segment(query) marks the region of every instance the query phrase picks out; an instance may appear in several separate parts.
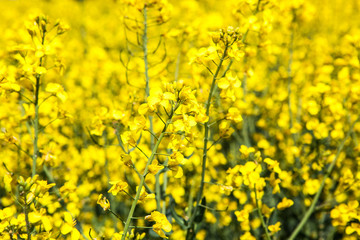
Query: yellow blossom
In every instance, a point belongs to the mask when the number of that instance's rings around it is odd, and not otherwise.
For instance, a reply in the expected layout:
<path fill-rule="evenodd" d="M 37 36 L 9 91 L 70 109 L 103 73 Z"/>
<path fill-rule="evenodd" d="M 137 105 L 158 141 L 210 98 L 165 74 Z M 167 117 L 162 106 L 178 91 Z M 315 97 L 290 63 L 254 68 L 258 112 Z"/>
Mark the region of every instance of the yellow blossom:
<path fill-rule="evenodd" d="M 281 227 L 281 223 L 279 222 L 278 222 L 273 225 L 269 225 L 268 228 L 271 233 L 275 233 L 280 231 L 281 230 L 280 225 Z"/>
<path fill-rule="evenodd" d="M 278 203 L 277 208 L 279 210 L 283 210 L 290 207 L 294 204 L 293 200 L 289 199 L 285 197 L 284 197 L 280 203 Z"/>
<path fill-rule="evenodd" d="M 148 170 L 150 174 L 154 175 L 160 170 L 164 168 L 164 166 L 160 165 L 159 164 L 157 160 L 156 159 L 152 161 L 151 165 L 149 165 Z"/>
<path fill-rule="evenodd" d="M 110 207 L 110 203 L 108 199 L 104 196 L 101 193 L 98 198 L 97 203 L 98 204 L 102 207 L 104 211 L 107 211 Z"/>
<path fill-rule="evenodd" d="M 125 191 L 127 189 L 128 185 L 127 183 L 120 180 L 116 181 L 112 181 L 109 183 L 113 185 L 108 192 L 113 194 L 115 196 L 120 192 Z"/>
<path fill-rule="evenodd" d="M 48 92 L 55 94 L 63 103 L 67 98 L 68 97 L 66 92 L 65 92 L 63 87 L 59 84 L 55 83 L 48 83 L 45 90 Z"/>
<path fill-rule="evenodd" d="M 168 220 L 165 215 L 157 211 L 155 211 L 150 214 L 152 215 L 145 216 L 145 220 L 150 221 L 155 221 L 155 224 L 153 225 L 153 229 L 160 237 L 165 238 L 169 238 L 165 235 L 164 230 L 165 232 L 169 232 L 172 230 L 172 226 Z"/>

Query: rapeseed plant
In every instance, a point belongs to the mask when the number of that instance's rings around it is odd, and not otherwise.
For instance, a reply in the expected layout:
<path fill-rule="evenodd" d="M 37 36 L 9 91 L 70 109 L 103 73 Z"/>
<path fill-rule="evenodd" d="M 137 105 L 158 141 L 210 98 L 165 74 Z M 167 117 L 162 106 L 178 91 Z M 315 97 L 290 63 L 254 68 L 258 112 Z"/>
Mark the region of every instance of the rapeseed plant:
<path fill-rule="evenodd" d="M 4 29 L 0 44 L 0 144 L 1 148 L 0 189 L 0 239 L 7 239 L 252 239 L 359 239 L 359 137 L 360 51 L 359 24 L 355 17 L 360 6 L 356 1 L 330 0 L 328 4 L 315 0 L 272 1 L 266 0 L 198 1 L 194 0 L 50 1 L 2 1 L 0 5 L 4 10 L 0 22 Z"/>

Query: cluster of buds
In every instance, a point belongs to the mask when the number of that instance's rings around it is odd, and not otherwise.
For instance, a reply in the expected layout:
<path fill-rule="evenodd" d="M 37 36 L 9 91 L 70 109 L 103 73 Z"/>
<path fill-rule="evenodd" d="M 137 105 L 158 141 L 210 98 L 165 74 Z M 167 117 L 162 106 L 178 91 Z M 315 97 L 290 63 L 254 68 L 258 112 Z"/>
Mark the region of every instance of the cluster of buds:
<path fill-rule="evenodd" d="M 25 204 L 30 204 L 33 200 L 35 196 L 31 191 L 32 188 L 36 182 L 39 176 L 37 175 L 33 176 L 35 177 L 30 178 L 30 177 L 25 180 L 21 175 L 18 180 L 19 186 L 19 194 L 25 196 Z"/>
<path fill-rule="evenodd" d="M 217 32 L 212 34 L 212 41 L 216 44 L 223 42 L 225 45 L 231 45 L 237 41 L 242 39 L 242 35 L 240 32 L 240 31 L 239 27 L 235 28 L 229 25 L 227 29 L 222 28 Z"/>
<path fill-rule="evenodd" d="M 31 37 L 33 37 L 37 35 L 37 29 L 39 30 L 40 36 L 44 36 L 46 32 L 50 31 L 56 27 L 57 29 L 56 35 L 60 35 L 64 33 L 69 30 L 69 26 L 59 20 L 57 20 L 53 26 L 47 27 L 50 23 L 48 17 L 42 15 L 34 17 L 31 21 L 30 21 L 26 23 L 26 26 L 27 30 Z"/>
<path fill-rule="evenodd" d="M 46 181 L 44 181 L 38 180 L 39 176 L 40 175 L 35 175 L 34 177 L 30 177 L 25 180 L 21 175 L 18 180 L 19 186 L 19 190 L 20 196 L 24 196 L 24 204 L 30 205 L 28 204 L 30 204 L 34 201 L 36 197 L 42 197 L 49 189 L 55 185 L 54 183 L 48 185 Z"/>

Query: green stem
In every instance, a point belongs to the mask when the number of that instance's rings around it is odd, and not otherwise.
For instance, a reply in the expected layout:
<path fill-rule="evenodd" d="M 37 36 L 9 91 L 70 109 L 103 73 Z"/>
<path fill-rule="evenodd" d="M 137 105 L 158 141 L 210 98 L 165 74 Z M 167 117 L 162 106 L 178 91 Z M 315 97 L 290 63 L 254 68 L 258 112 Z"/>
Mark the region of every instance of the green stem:
<path fill-rule="evenodd" d="M 27 235 L 27 240 L 31 240 L 30 227 L 30 223 L 28 217 L 28 208 L 26 196 L 26 193 L 24 193 L 25 197 L 24 198 L 25 201 L 24 206 L 24 212 L 26 225 Z"/>
<path fill-rule="evenodd" d="M 174 114 L 178 106 L 179 105 L 177 105 L 172 112 L 163 129 L 158 139 L 158 140 L 152 150 L 152 152 L 149 158 L 148 159 L 146 166 L 144 170 L 143 175 L 141 175 L 140 181 L 137 192 L 136 193 L 135 199 L 133 200 L 132 205 L 127 218 L 124 229 L 122 237 L 122 240 L 126 239 L 127 232 L 128 234 L 130 224 L 138 201 L 140 197 L 140 194 L 145 182 L 145 178 L 148 173 L 148 168 L 151 164 L 154 159 L 159 146 L 162 140 L 166 134 L 165 133 L 167 129 L 167 128 L 171 122 L 173 114 Z"/>
<path fill-rule="evenodd" d="M 124 223 L 124 220 L 117 214 L 110 209 L 107 210 L 111 213 L 112 213 L 113 216 L 118 219 L 122 222 Z"/>
<path fill-rule="evenodd" d="M 109 182 L 111 181 L 109 169 L 109 162 L 107 148 L 108 142 L 108 138 L 107 131 L 105 131 L 103 135 L 104 143 L 105 164 L 104 169 L 105 167 L 105 173 L 107 180 L 108 185 L 109 189 L 111 187 Z M 110 209 L 108 210 L 114 214 L 112 215 L 113 221 L 113 226 L 116 232 L 118 230 L 117 227 L 116 220 L 117 216 Z M 115 210 L 116 208 L 114 198 L 114 197 L 111 193 L 109 198 L 110 206 L 115 206 Z"/>
<path fill-rule="evenodd" d="M 34 133 L 33 150 L 33 154 L 32 158 L 33 158 L 32 172 L 32 176 L 33 178 L 35 174 L 36 176 L 36 164 L 38 156 L 38 150 L 39 152 L 38 145 L 39 126 L 39 111 L 38 98 L 40 82 L 40 76 L 39 74 L 36 78 L 36 83 L 35 102 L 35 110 L 34 129 Z"/>
<path fill-rule="evenodd" d="M 257 212 L 259 216 L 261 223 L 262 226 L 265 231 L 266 238 L 267 240 L 271 240 L 267 227 L 264 221 L 263 215 L 262 215 L 260 207 L 258 201 L 257 194 L 256 185 L 254 185 L 255 197 L 256 204 L 257 210 Z"/>
<path fill-rule="evenodd" d="M 132 167 L 140 179 L 141 179 L 141 175 L 137 169 L 135 165 L 132 165 Z M 154 192 L 150 189 L 150 187 L 145 183 L 144 182 L 145 190 L 146 188 L 147 192 L 152 193 Z"/>
<path fill-rule="evenodd" d="M 325 186 L 325 183 L 327 179 L 330 175 L 334 168 L 342 150 L 343 150 L 345 143 L 349 137 L 351 133 L 356 122 L 358 122 L 359 118 L 358 119 L 354 121 L 354 122 L 350 128 L 346 136 L 343 140 L 338 147 L 336 155 L 331 163 L 324 176 L 318 191 L 317 192 L 309 208 L 298 225 L 289 238 L 289 240 L 294 240 L 304 226 L 307 222 L 307 221 L 310 217 L 314 211 L 317 203 L 319 200 L 322 192 Z"/>
<path fill-rule="evenodd" d="M 143 10 L 144 22 L 143 21 L 144 26 L 144 30 L 142 38 L 143 38 L 143 48 L 144 56 L 145 74 L 146 86 L 145 90 L 146 96 L 147 98 L 149 95 L 150 90 L 149 83 L 148 66 L 148 57 L 147 40 L 147 7 L 145 6 Z"/>
<path fill-rule="evenodd" d="M 39 150 L 38 146 L 39 126 L 39 99 L 40 83 L 40 79 L 41 75 L 37 73 L 36 78 L 35 93 L 35 97 L 34 104 L 35 108 L 34 127 L 33 155 L 32 175 L 33 178 L 34 176 L 35 174 L 36 176 L 36 164 L 38 156 Z M 45 39 L 45 31 L 44 33 L 43 31 L 41 44 L 44 45 Z M 43 63 L 43 57 L 41 57 L 39 61 L 39 67 L 42 67 Z"/>
<path fill-rule="evenodd" d="M 163 175 L 163 191 L 166 195 L 166 191 L 168 182 L 167 171 L 165 171 Z M 164 215 L 166 212 L 166 201 L 163 201 L 163 205 L 161 213 L 162 212 Z M 168 162 L 169 158 L 167 158 L 164 164 L 164 165 L 168 165 Z"/>
<path fill-rule="evenodd" d="M 202 168 L 201 179 L 199 191 L 197 197 L 197 202 L 193 213 L 189 221 L 188 227 L 191 228 L 194 222 L 195 217 L 200 206 L 200 201 L 203 195 L 204 183 L 206 167 L 207 153 L 208 149 L 207 146 L 209 138 L 209 126 L 206 122 L 205 125 L 205 131 L 204 142 L 203 151 Z M 205 105 L 206 109 L 206 114 L 209 118 L 210 111 L 211 101 L 216 84 L 217 77 L 219 73 L 223 63 L 227 55 L 228 45 L 225 45 L 225 47 L 224 51 L 212 80 L 212 82 L 209 94 L 208 99 Z"/>
<path fill-rule="evenodd" d="M 137 192 L 136 191 L 135 201 L 134 199 L 129 213 L 125 224 L 124 231 L 122 238 L 122 240 L 125 240 L 130 224 L 131 220 L 135 210 L 136 205 L 140 197 L 141 190 L 144 184 L 146 175 L 147 175 L 148 171 L 148 167 L 151 163 L 154 158 L 155 154 L 154 154 L 157 150 L 161 141 L 165 135 L 164 133 L 161 133 L 159 140 L 155 145 L 151 155 L 150 156 L 147 163 L 145 168 L 144 173 L 141 177 Z"/>
<path fill-rule="evenodd" d="M 291 92 L 292 76 L 291 78 L 292 72 L 293 54 L 293 44 L 294 34 L 292 31 L 291 35 L 289 51 L 289 55 L 288 70 L 288 83 L 287 87 L 288 93 L 288 102 L 289 112 L 289 116 L 290 122 L 289 120 L 290 125 L 290 129 L 292 129 L 294 124 L 293 123 L 293 117 L 291 107 L 291 96 L 292 90 Z M 293 135 L 294 145 L 295 143 L 295 135 L 291 134 Z"/>
<path fill-rule="evenodd" d="M 155 191 L 156 195 L 155 193 L 156 207 L 158 212 L 161 212 L 161 194 L 160 177 L 161 171 L 159 171 L 155 176 Z"/>
<path fill-rule="evenodd" d="M 148 58 L 148 50 L 147 46 L 148 42 L 147 31 L 148 26 L 147 23 L 147 8 L 145 5 L 143 11 L 144 23 L 143 21 L 144 28 L 143 37 L 142 35 L 143 41 L 144 62 L 145 69 L 144 73 L 145 73 L 146 86 L 145 91 L 146 95 L 146 99 L 149 97 L 150 93 L 150 88 L 149 83 L 150 85 L 150 79 L 148 71 L 149 71 Z M 159 184 L 159 179 L 157 174 L 156 177 L 155 190 L 157 206 L 157 210 L 159 210 L 161 196 L 159 195 L 161 194 Z M 150 127 L 149 125 L 150 139 L 150 148 L 153 149 L 154 147 L 154 143 L 155 139 L 153 133 L 153 117 L 149 115 L 149 121 Z M 156 140 L 159 142 L 159 139 Z"/>
<path fill-rule="evenodd" d="M 288 102 L 289 122 L 289 128 L 291 131 L 294 126 L 294 119 L 291 107 L 291 98 L 292 92 L 291 88 L 292 82 L 292 76 L 293 54 L 294 46 L 293 48 L 294 42 L 294 33 L 292 30 L 290 38 L 289 54 L 288 71 L 288 84 L 287 88 L 288 92 Z M 291 133 L 291 134 L 293 141 L 293 146 L 297 147 L 297 134 L 295 133 Z M 296 156 L 295 159 L 295 163 L 297 168 L 300 168 L 300 160 L 298 156 Z"/>
<path fill-rule="evenodd" d="M 147 47 L 148 41 L 147 30 L 148 26 L 147 21 L 147 6 L 144 6 L 143 12 L 144 20 L 143 25 L 144 23 L 144 30 L 142 38 L 143 38 L 143 44 L 144 60 L 145 72 L 144 70 L 145 75 L 146 85 L 145 91 L 146 95 L 146 98 L 149 97 L 150 93 L 150 80 L 149 73 L 148 54 L 148 45 Z M 149 131 L 152 132 L 153 132 L 153 120 L 152 116 L 149 116 L 149 120 L 150 124 Z M 150 144 L 151 148 L 155 147 L 154 146 L 154 137 L 155 136 L 151 135 Z"/>

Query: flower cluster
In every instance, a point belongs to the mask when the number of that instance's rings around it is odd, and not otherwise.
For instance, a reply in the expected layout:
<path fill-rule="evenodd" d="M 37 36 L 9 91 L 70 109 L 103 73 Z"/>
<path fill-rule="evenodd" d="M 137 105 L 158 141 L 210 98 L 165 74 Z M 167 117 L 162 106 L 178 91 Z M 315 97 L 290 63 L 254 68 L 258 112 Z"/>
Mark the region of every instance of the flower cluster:
<path fill-rule="evenodd" d="M 359 113 L 360 109 L 360 25 L 356 18 L 359 5 L 356 1 L 330 0 L 325 6 L 321 1 L 299 0 L 285 1 L 263 0 L 199 1 L 195 0 L 47 1 L 19 1 L 0 1 L 0 7 L 6 10 L 0 17 L 3 35 L 0 41 L 0 239 L 117 239 L 246 239 L 358 239 L 360 235 L 359 213 L 360 177 Z"/>

